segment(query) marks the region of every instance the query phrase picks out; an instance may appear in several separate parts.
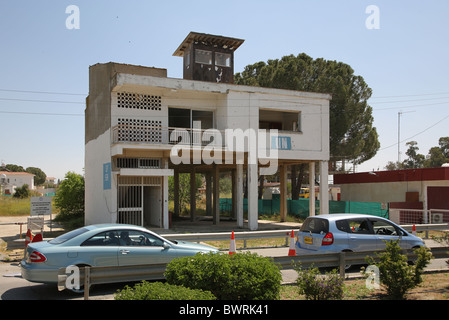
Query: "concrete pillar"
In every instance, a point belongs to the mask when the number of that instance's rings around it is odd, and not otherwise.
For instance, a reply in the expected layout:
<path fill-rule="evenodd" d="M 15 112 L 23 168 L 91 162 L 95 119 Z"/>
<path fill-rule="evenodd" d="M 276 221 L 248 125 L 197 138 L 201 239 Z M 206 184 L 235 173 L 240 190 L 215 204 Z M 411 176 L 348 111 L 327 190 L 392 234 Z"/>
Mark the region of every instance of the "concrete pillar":
<path fill-rule="evenodd" d="M 194 167 L 192 167 L 190 174 L 190 217 L 191 221 L 195 221 L 196 211 L 196 177 L 195 172 L 196 174 Z"/>
<path fill-rule="evenodd" d="M 163 200 L 162 207 L 162 227 L 165 229 L 169 229 L 170 226 L 169 221 L 169 211 L 168 207 L 169 197 L 168 176 L 163 176 L 162 179 L 162 202 Z M 168 159 L 163 159 L 163 167 L 164 169 L 168 169 L 169 162 Z"/>
<path fill-rule="evenodd" d="M 309 216 L 315 216 L 315 162 L 310 162 L 309 165 Z"/>
<path fill-rule="evenodd" d="M 212 179 L 213 177 L 213 223 L 214 225 L 218 225 L 220 221 L 219 202 L 219 169 L 218 167 L 215 163 L 213 166 Z"/>
<path fill-rule="evenodd" d="M 256 163 L 254 164 L 248 163 L 247 176 L 248 174 L 248 226 L 250 230 L 258 230 L 258 164 Z"/>
<path fill-rule="evenodd" d="M 237 223 L 240 228 L 243 228 L 243 164 L 237 164 L 236 175 L 236 207 Z"/>
<path fill-rule="evenodd" d="M 179 196 L 179 170 L 175 168 L 174 171 L 174 214 L 175 216 L 179 216 L 180 215 Z"/>
<path fill-rule="evenodd" d="M 422 184 L 423 202 L 423 215 L 422 220 L 424 224 L 430 223 L 432 219 L 428 219 L 429 215 L 428 193 L 428 188 L 427 184 L 423 182 Z M 430 209 L 432 209 L 431 207 Z"/>
<path fill-rule="evenodd" d="M 319 195 L 320 203 L 320 214 L 329 214 L 329 198 L 328 171 L 328 161 L 320 161 L 320 191 Z"/>
<path fill-rule="evenodd" d="M 285 222 L 287 217 L 287 166 L 285 165 L 281 165 L 280 168 L 280 220 L 281 222 Z"/>

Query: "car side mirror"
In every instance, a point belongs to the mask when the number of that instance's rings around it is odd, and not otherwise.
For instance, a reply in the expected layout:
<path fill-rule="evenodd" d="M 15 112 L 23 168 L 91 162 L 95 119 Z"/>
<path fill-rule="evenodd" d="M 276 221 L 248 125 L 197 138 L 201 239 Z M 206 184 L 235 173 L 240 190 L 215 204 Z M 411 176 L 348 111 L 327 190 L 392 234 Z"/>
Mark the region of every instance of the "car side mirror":
<path fill-rule="evenodd" d="M 164 242 L 163 245 L 163 249 L 166 250 L 170 249 L 172 247 L 166 242 Z"/>

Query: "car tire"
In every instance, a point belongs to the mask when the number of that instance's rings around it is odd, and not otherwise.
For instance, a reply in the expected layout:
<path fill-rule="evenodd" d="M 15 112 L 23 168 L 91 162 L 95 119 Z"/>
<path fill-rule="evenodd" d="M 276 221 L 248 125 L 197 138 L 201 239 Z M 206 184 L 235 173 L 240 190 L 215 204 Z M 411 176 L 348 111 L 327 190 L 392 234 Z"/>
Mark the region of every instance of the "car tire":
<path fill-rule="evenodd" d="M 82 283 L 80 283 L 80 288 L 78 289 L 74 289 L 76 288 L 68 289 L 74 293 L 79 294 L 84 294 L 84 282 Z M 78 268 L 91 267 L 90 265 L 84 264 L 79 264 L 81 265 L 76 265 Z M 90 285 L 89 288 L 90 291 L 92 289 L 92 285 Z"/>

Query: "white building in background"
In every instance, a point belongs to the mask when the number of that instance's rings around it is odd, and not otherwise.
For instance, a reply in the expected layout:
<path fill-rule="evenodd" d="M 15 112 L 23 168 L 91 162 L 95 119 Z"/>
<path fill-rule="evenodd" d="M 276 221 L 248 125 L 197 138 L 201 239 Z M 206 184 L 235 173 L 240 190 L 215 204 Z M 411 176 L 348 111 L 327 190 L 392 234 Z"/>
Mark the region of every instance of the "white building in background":
<path fill-rule="evenodd" d="M 14 194 L 16 188 L 21 187 L 26 184 L 30 190 L 35 190 L 34 181 L 34 175 L 27 172 L 18 172 L 0 171 L 0 183 L 2 186 L 2 190 L 3 194 L 10 195 Z"/>
<path fill-rule="evenodd" d="M 213 217 L 213 224 L 220 223 L 218 184 L 220 172 L 233 172 L 233 210 L 239 227 L 243 227 L 243 187 L 245 178 L 248 188 L 248 228 L 255 231 L 258 227 L 258 174 L 273 174 L 280 171 L 281 219 L 285 219 L 287 210 L 287 173 L 290 165 L 309 162 L 311 175 L 309 183 L 313 188 L 315 181 L 315 164 L 318 163 L 322 182 L 320 188 L 327 190 L 329 150 L 329 107 L 330 95 L 314 93 L 237 85 L 233 84 L 234 51 L 244 42 L 238 39 L 191 32 L 173 54 L 184 58 L 184 79 L 167 78 L 166 69 L 111 63 L 91 65 L 89 72 L 89 93 L 85 115 L 85 148 L 86 224 L 110 222 L 169 228 L 168 196 L 168 176 L 174 176 L 175 215 L 179 212 L 179 173 L 191 173 L 191 190 L 195 191 L 195 173 L 201 173 L 205 176 L 207 214 Z M 328 192 L 320 192 L 321 213 L 328 213 Z M 191 220 L 195 221 L 195 197 L 191 198 Z M 312 200 L 310 212 L 315 212 Z"/>

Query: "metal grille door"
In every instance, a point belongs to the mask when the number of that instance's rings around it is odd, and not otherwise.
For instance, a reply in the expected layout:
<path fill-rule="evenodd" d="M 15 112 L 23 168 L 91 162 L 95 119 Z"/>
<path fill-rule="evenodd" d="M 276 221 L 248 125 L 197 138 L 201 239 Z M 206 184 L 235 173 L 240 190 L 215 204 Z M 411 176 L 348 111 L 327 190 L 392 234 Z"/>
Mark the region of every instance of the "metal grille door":
<path fill-rule="evenodd" d="M 118 180 L 118 210 L 117 223 L 124 224 L 130 224 L 143 226 L 144 202 L 143 200 L 144 196 L 144 186 L 161 186 L 161 177 L 144 177 L 124 176 L 120 176 Z"/>

